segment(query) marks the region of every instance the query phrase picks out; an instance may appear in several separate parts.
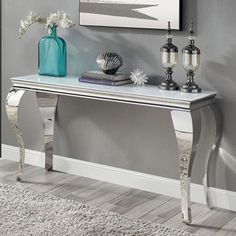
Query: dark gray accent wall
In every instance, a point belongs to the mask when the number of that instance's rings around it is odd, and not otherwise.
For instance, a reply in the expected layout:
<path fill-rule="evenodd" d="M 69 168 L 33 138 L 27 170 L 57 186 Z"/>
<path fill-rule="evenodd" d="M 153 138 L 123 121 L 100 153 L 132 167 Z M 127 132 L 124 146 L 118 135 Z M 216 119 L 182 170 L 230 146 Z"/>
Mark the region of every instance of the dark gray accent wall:
<path fill-rule="evenodd" d="M 55 130 L 55 153 L 69 157 L 133 170 L 170 178 L 178 179 L 178 169 L 177 146 L 169 112 L 159 109 L 136 106 L 66 97 L 60 97 Z M 68 65 L 70 74 L 75 75 L 87 70 L 96 69 L 95 59 L 100 52 L 110 50 L 119 53 L 124 59 L 123 71 L 127 71 L 139 68 L 151 74 L 153 82 L 159 81 L 163 76 L 159 55 L 159 50 L 165 39 L 165 31 L 93 27 L 79 27 L 79 7 L 78 0 L 40 0 L 20 0 L 3 0 L 3 60 L 2 99 L 4 108 L 4 101 L 11 84 L 9 79 L 14 76 L 37 73 L 37 42 L 46 32 L 42 26 L 34 26 L 22 40 L 18 39 L 19 20 L 31 11 L 46 14 L 53 11 L 63 10 L 71 14 L 77 26 L 75 30 L 69 31 L 59 30 L 59 34 L 66 39 L 68 46 Z M 236 19 L 236 0 L 231 0 L 183 0 L 183 25 L 184 31 L 175 33 L 174 43 L 181 49 L 186 43 L 187 28 L 192 18 L 196 22 L 197 44 L 202 50 L 202 65 L 196 76 L 197 81 L 203 89 L 217 90 L 219 94 L 218 102 L 224 118 L 223 136 L 220 153 L 211 164 L 211 184 L 217 187 L 236 191 L 236 127 L 235 123 L 236 117 L 236 33 L 234 26 Z M 20 122 L 25 140 L 26 148 L 37 150 L 43 150 L 43 139 L 39 112 L 36 107 L 35 98 L 33 93 L 24 95 L 20 112 Z M 5 112 L 3 108 L 2 123 L 2 136 L 4 144 L 17 145 L 15 136 L 7 120 Z M 201 183 L 203 175 L 203 166 L 204 160 L 199 158 L 193 165 L 193 183 Z M 185 82 L 185 72 L 179 64 L 174 75 L 175 79 L 181 83 Z"/>

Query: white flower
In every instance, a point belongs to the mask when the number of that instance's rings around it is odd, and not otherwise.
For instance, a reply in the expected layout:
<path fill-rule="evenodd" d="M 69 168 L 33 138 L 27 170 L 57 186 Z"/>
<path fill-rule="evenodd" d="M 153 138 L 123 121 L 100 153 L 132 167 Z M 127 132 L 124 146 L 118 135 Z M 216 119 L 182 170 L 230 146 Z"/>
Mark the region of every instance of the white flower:
<path fill-rule="evenodd" d="M 74 27 L 73 21 L 72 20 L 69 15 L 68 15 L 65 13 L 63 11 L 61 17 L 59 21 L 62 28 L 70 28 Z"/>
<path fill-rule="evenodd" d="M 50 28 L 54 26 L 58 26 L 59 22 L 60 13 L 59 12 L 57 13 L 50 13 L 49 17 L 47 17 L 47 21 L 45 27 L 47 28 L 51 27 Z"/>
<path fill-rule="evenodd" d="M 32 21 L 34 16 L 33 17 L 33 13 L 31 11 L 28 17 L 29 21 Z"/>
<path fill-rule="evenodd" d="M 25 21 L 23 19 L 22 21 L 21 19 L 20 24 L 21 29 L 25 30 L 27 27 L 27 25 Z"/>
<path fill-rule="evenodd" d="M 57 24 L 59 20 L 59 16 L 58 13 L 51 13 L 49 17 L 50 21 L 51 21 L 56 24 Z"/>
<path fill-rule="evenodd" d="M 49 34 L 51 33 L 51 28 L 55 26 L 59 26 L 59 25 L 63 28 L 70 28 L 74 27 L 73 21 L 72 20 L 66 13 L 58 11 L 57 13 L 50 13 L 49 17 L 43 17 L 39 15 L 33 15 L 32 11 L 26 18 L 25 20 L 21 20 L 20 23 L 20 30 L 19 28 L 20 37 L 20 39 L 22 35 L 25 34 L 30 27 L 32 25 L 35 23 L 44 24 L 45 26 L 48 30 Z"/>
<path fill-rule="evenodd" d="M 137 85 L 146 85 L 144 84 L 148 82 L 146 81 L 150 78 L 147 77 L 147 74 L 142 71 L 141 71 L 138 69 L 134 70 L 132 73 L 131 71 L 131 75 L 130 77 L 133 83 Z"/>
<path fill-rule="evenodd" d="M 37 23 L 41 24 L 45 24 L 46 22 L 46 18 L 42 17 L 39 15 L 33 15 L 33 14 L 31 11 L 30 14 L 27 16 L 25 20 L 21 20 L 20 23 L 20 30 L 19 28 L 20 37 L 20 39 L 22 35 L 27 32 L 27 31 L 30 27 L 32 25 L 37 22 Z"/>
<path fill-rule="evenodd" d="M 72 20 L 66 13 L 58 11 L 57 13 L 51 13 L 49 17 L 47 19 L 46 28 L 51 28 L 54 26 L 59 26 L 59 25 L 63 28 L 70 28 L 74 27 L 73 21 Z M 50 29 L 49 30 L 50 33 Z"/>
<path fill-rule="evenodd" d="M 60 21 L 61 27 L 64 28 L 70 28 L 73 23 L 72 22 L 72 21 L 69 16 L 66 15 L 66 13 L 63 13 L 62 18 Z"/>

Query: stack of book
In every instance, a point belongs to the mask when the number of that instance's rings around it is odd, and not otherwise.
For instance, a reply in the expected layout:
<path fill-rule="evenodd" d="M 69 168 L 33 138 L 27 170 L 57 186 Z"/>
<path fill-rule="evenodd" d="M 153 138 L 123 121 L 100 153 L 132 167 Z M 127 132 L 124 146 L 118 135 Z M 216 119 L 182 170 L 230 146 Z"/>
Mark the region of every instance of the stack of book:
<path fill-rule="evenodd" d="M 127 74 L 117 73 L 113 75 L 106 74 L 100 71 L 88 71 L 90 72 L 86 72 L 82 73 L 82 75 L 79 79 L 80 82 L 90 83 L 106 85 L 115 86 L 116 86 L 133 83 L 132 82 L 130 78 L 130 75 Z"/>

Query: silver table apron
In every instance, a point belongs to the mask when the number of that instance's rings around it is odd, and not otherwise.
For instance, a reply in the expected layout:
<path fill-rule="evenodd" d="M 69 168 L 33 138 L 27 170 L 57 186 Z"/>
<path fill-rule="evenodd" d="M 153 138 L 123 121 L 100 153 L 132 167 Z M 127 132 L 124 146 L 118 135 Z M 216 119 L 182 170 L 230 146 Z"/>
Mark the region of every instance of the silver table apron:
<path fill-rule="evenodd" d="M 212 208 L 212 203 L 209 188 L 209 184 L 208 173 L 210 160 L 217 155 L 218 147 L 221 131 L 221 124 L 220 115 L 216 105 L 215 92 L 204 91 L 197 94 L 190 94 L 173 91 L 160 91 L 156 86 L 151 86 L 137 87 L 133 85 L 127 85 L 115 87 L 100 85 L 81 83 L 74 77 L 66 77 L 62 78 L 34 75 L 12 78 L 12 87 L 6 99 L 6 109 L 9 120 L 16 134 L 17 140 L 19 145 L 20 153 L 19 169 L 17 177 L 18 182 L 22 180 L 25 155 L 25 151 L 24 142 L 18 120 L 18 112 L 20 101 L 25 92 L 35 90 L 38 106 L 42 116 L 42 124 L 44 132 L 45 150 L 45 170 L 53 170 L 53 157 L 54 121 L 59 95 L 64 96 L 71 96 L 99 100 L 162 108 L 170 111 L 178 145 L 179 155 L 180 182 L 181 192 L 181 205 L 183 222 L 190 224 L 191 222 L 190 191 L 191 175 L 194 159 L 198 156 L 203 156 L 205 159 L 205 166 L 203 182 L 207 204 Z"/>

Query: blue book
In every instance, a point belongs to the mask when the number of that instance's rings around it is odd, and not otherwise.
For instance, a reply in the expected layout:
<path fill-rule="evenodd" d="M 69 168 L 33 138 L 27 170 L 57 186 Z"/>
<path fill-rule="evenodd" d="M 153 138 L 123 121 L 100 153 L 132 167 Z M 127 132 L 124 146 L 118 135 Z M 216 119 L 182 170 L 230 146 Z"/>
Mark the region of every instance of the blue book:
<path fill-rule="evenodd" d="M 80 77 L 79 80 L 81 82 L 88 83 L 99 84 L 103 85 L 116 86 L 127 84 L 129 84 L 133 82 L 129 79 L 126 79 L 118 81 L 109 80 L 105 79 L 98 79 L 90 78 Z"/>

